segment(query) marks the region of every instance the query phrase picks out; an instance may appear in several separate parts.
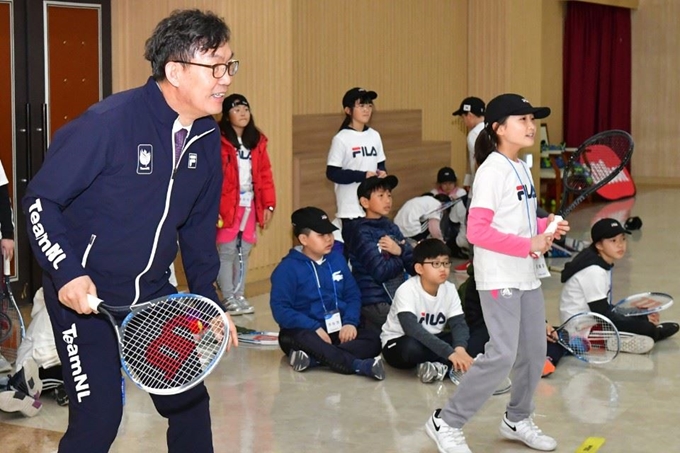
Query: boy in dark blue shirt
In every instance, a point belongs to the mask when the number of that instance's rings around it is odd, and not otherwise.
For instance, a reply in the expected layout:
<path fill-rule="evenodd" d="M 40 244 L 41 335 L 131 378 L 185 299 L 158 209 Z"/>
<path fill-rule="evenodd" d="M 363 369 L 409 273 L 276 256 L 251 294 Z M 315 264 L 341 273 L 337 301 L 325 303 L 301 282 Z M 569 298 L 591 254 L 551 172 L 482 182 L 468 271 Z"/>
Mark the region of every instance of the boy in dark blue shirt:
<path fill-rule="evenodd" d="M 273 317 L 280 326 L 279 343 L 295 371 L 302 371 L 317 365 L 327 365 L 334 371 L 344 374 L 359 374 L 382 380 L 385 376 L 382 360 L 380 356 L 380 341 L 378 332 L 358 327 L 361 304 L 360 292 L 342 255 L 332 251 L 334 226 L 322 210 L 311 206 L 295 211 L 291 217 L 294 233 L 303 246 L 293 248 L 275 269 L 271 278 L 272 286 L 270 300 Z"/>
<path fill-rule="evenodd" d="M 361 312 L 363 324 L 380 332 L 387 318 L 396 287 L 405 280 L 405 271 L 414 276 L 412 248 L 406 241 L 396 224 L 387 217 L 392 207 L 392 198 L 391 191 L 398 185 L 398 179 L 392 175 L 381 178 L 376 176 L 365 179 L 357 188 L 357 195 L 366 215 L 355 221 L 349 246 L 349 258 L 354 276 L 361 292 L 362 307 Z M 394 288 L 391 294 L 389 288 Z"/>

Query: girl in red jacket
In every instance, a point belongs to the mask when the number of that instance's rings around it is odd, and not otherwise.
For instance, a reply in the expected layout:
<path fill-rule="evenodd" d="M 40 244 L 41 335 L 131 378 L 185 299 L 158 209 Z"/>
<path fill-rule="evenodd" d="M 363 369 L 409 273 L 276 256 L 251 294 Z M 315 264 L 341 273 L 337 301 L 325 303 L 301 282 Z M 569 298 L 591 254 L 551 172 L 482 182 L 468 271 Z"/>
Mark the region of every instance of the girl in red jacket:
<path fill-rule="evenodd" d="M 245 275 L 247 268 L 247 261 L 252 247 L 256 242 L 256 223 L 265 228 L 272 218 L 276 203 L 275 190 L 269 157 L 267 151 L 267 138 L 255 125 L 247 99 L 241 94 L 232 94 L 223 100 L 222 117 L 219 124 L 221 131 L 221 148 L 223 167 L 223 180 L 217 234 L 217 245 L 221 263 L 217 282 L 222 292 L 225 305 L 232 316 L 253 313 L 254 309 L 244 297 Z M 242 230 L 242 243 L 243 275 L 241 275 L 237 245 L 237 234 Z"/>

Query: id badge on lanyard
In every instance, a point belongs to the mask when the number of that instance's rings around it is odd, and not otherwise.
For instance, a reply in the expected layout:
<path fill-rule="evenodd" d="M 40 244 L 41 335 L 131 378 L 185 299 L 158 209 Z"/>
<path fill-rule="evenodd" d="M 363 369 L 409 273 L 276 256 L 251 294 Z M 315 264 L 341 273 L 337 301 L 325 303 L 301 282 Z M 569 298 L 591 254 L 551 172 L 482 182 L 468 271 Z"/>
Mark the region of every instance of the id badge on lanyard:
<path fill-rule="evenodd" d="M 341 316 L 339 310 L 334 310 L 325 314 L 325 320 L 327 333 L 332 333 L 337 332 L 341 330 L 342 326 Z"/>
<path fill-rule="evenodd" d="M 550 277 L 551 275 L 548 269 L 545 259 L 544 255 L 540 254 L 538 258 L 534 259 L 534 267 L 536 275 L 539 279 L 546 278 Z"/>
<path fill-rule="evenodd" d="M 247 207 L 251 206 L 253 198 L 253 192 L 251 191 L 248 191 L 244 192 L 240 192 L 240 199 L 239 206 L 243 207 Z"/>

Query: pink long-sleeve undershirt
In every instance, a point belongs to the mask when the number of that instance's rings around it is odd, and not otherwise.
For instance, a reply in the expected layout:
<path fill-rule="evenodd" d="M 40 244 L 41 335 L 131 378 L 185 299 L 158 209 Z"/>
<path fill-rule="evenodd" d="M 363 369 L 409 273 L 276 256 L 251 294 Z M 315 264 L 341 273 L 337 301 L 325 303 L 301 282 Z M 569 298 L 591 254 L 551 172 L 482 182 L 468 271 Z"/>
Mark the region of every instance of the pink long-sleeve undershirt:
<path fill-rule="evenodd" d="M 472 208 L 469 212 L 468 221 L 467 238 L 470 243 L 495 252 L 523 258 L 529 255 L 531 251 L 531 239 L 511 234 L 501 232 L 491 226 L 494 215 L 494 211 L 486 208 Z M 537 221 L 539 233 L 544 231 L 547 226 L 547 218 L 538 218 Z"/>

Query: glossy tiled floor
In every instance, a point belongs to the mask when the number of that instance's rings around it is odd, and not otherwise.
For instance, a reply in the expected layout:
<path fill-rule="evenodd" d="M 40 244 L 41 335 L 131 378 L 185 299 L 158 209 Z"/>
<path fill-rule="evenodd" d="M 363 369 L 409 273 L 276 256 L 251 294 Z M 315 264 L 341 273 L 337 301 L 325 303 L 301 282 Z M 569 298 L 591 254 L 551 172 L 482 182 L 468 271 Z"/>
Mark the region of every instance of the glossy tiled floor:
<path fill-rule="evenodd" d="M 298 373 L 292 371 L 278 349 L 257 349 L 242 347 L 227 356 L 208 380 L 211 397 L 215 446 L 217 452 L 429 452 L 436 453 L 436 447 L 424 433 L 423 425 L 433 409 L 442 405 L 456 387 L 450 382 L 433 385 L 421 384 L 412 373 L 389 369 L 387 379 L 380 382 L 357 376 L 343 376 L 320 370 Z M 600 453 L 678 451 L 680 435 L 677 429 L 680 369 L 680 339 L 673 338 L 657 345 L 650 354 L 641 356 L 623 355 L 606 366 L 589 366 L 571 358 L 564 359 L 554 374 L 541 382 L 536 395 L 537 405 L 535 420 L 543 430 L 558 439 L 560 452 L 575 452 L 588 436 L 606 438 Z M 640 191 L 631 213 L 643 219 L 643 229 L 632 236 L 627 257 L 617 265 L 614 276 L 615 298 L 646 290 L 657 290 L 680 296 L 680 239 L 674 214 L 680 211 L 680 189 L 647 188 Z M 31 420 L 15 414 L 0 414 L 0 451 L 5 452 L 53 452 L 67 421 L 67 409 L 46 398 L 42 412 Z M 113 452 L 165 452 L 165 422 L 155 412 L 149 399 L 144 393 L 128 386 L 127 406 L 119 437 L 112 448 Z M 523 452 L 531 450 L 521 445 L 501 440 L 496 430 L 509 395 L 493 397 L 464 429 L 474 452 Z M 586 238 L 592 218 L 601 215 L 627 217 L 630 202 L 613 205 L 590 205 L 571 215 L 574 237 Z M 266 329 L 274 327 L 266 296 L 251 299 L 257 310 L 256 314 L 237 318 L 237 323 Z M 549 319 L 558 322 L 557 299 L 560 289 L 559 274 L 555 274 L 543 283 Z M 680 308 L 676 305 L 663 314 L 662 320 L 680 319 Z M 558 267 L 565 260 L 553 260 Z"/>

